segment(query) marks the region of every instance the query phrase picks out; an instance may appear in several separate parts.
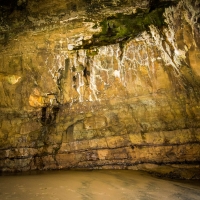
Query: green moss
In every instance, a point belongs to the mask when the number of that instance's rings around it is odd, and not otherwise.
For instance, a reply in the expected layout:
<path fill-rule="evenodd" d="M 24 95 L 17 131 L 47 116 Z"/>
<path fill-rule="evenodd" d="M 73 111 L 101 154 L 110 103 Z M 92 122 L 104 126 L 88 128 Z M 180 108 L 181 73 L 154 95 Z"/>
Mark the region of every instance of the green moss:
<path fill-rule="evenodd" d="M 93 35 L 93 36 L 92 40 L 87 41 L 83 41 L 83 45 L 80 47 L 87 49 L 92 47 L 93 46 L 99 46 L 112 44 L 125 41 L 129 38 L 133 38 L 140 34 L 142 32 L 146 30 L 148 31 L 151 24 L 155 25 L 156 27 L 160 28 L 165 25 L 163 13 L 164 13 L 166 7 L 168 7 L 174 4 L 174 2 L 170 2 L 168 1 L 159 4 L 156 9 L 151 10 L 144 10 L 138 9 L 136 13 L 134 14 L 129 15 L 125 15 L 121 13 L 109 17 L 103 20 L 100 24 L 102 31 L 98 34 Z"/>

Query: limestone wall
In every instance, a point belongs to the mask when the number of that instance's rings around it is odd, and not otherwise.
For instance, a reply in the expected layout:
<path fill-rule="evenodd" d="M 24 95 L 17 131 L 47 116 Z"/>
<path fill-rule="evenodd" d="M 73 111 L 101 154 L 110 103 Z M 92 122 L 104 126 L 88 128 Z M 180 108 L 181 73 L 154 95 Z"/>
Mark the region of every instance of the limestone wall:
<path fill-rule="evenodd" d="M 155 8 L 151 7 L 148 1 L 141 6 L 136 2 L 125 2 L 113 1 L 111 6 L 106 0 L 96 4 L 92 1 L 78 1 L 77 5 L 65 4 L 61 1 L 50 3 L 40 2 L 38 10 L 31 0 L 22 7 L 16 6 L 1 25 L 0 68 L 0 171 L 18 171 L 72 168 L 111 169 L 141 169 L 173 177 L 194 178 L 199 178 L 200 144 L 200 118 L 199 89 L 200 79 L 199 75 L 200 51 L 199 2 L 181 1 L 170 6 L 164 4 L 163 22 L 158 20 Z M 152 24 L 142 20 L 140 25 L 130 29 L 122 23 L 121 13 L 128 20 L 133 20 L 129 16 L 134 16 L 138 19 L 149 19 Z M 21 24 L 13 19 L 17 16 L 21 19 Z M 102 26 L 106 17 L 108 22 L 106 26 Z M 138 8 L 143 9 L 142 13 L 137 14 Z M 4 9 L 8 12 L 9 8 L 4 5 Z M 133 27 L 135 23 L 129 22 Z M 140 30 L 136 29 L 145 26 Z"/>

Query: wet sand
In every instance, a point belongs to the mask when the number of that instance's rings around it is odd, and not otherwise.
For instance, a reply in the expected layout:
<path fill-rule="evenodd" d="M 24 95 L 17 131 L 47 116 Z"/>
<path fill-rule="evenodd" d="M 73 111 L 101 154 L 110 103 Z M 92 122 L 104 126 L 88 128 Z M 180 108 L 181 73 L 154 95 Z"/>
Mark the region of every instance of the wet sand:
<path fill-rule="evenodd" d="M 0 176 L 0 199 L 3 200 L 57 200 L 200 200 L 200 181 L 191 181 L 181 180 L 183 181 L 166 180 L 154 177 L 144 172 L 127 170 L 104 170 L 82 171 L 73 171 L 55 171 L 26 174 Z"/>

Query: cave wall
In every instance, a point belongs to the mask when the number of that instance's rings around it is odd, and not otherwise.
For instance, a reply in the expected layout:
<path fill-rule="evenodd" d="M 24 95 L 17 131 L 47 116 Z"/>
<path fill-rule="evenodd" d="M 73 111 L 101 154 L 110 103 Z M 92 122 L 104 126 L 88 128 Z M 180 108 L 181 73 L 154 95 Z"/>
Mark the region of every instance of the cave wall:
<path fill-rule="evenodd" d="M 107 169 L 140 169 L 172 177 L 193 178 L 199 178 L 200 146 L 200 108 L 199 99 L 200 73 L 199 69 L 200 61 L 200 24 L 199 1 L 145 1 L 141 2 L 137 1 L 75 1 L 37 1 L 16 1 L 16 4 L 2 3 L 1 10 L 2 19 L 0 27 L 0 171 L 18 171 L 72 168 Z"/>

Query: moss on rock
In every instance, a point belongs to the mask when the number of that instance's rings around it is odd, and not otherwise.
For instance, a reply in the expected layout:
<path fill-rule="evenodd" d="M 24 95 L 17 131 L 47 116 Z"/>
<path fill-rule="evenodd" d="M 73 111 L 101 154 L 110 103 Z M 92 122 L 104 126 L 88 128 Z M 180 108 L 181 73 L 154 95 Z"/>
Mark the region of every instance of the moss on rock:
<path fill-rule="evenodd" d="M 112 44 L 125 41 L 130 38 L 134 38 L 142 32 L 149 29 L 149 25 L 153 24 L 154 25 L 160 28 L 165 25 L 164 17 L 163 14 L 166 8 L 175 4 L 175 2 L 167 1 L 168 2 L 163 2 L 158 5 L 155 9 L 141 10 L 143 9 L 137 9 L 137 12 L 129 15 L 126 15 L 122 13 L 117 13 L 116 15 L 110 16 L 106 18 L 102 21 L 99 23 L 101 27 L 101 32 L 97 34 L 94 34 L 92 39 L 83 41 L 83 45 L 79 48 L 83 48 L 85 49 L 90 48 L 94 46 L 99 46 Z M 97 24 L 93 27 L 97 29 Z"/>

